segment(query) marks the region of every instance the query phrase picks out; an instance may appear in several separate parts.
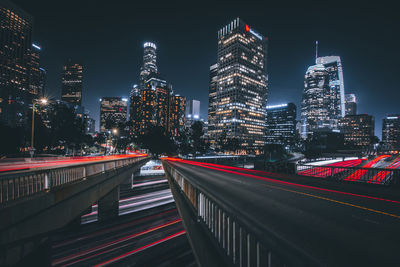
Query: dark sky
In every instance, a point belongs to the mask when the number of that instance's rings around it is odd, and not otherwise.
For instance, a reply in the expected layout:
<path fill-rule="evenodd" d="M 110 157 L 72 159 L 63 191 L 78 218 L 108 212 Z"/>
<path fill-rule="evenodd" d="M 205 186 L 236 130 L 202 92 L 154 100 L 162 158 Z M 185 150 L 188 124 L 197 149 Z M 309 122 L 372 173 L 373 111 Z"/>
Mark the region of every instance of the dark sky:
<path fill-rule="evenodd" d="M 201 101 L 201 114 L 205 119 L 207 115 L 209 66 L 216 62 L 216 31 L 234 18 L 240 17 L 256 30 L 269 38 L 268 60 L 269 90 L 268 104 L 277 104 L 283 102 L 295 102 L 299 111 L 305 70 L 314 63 L 314 41 L 319 40 L 321 56 L 338 55 L 342 58 L 346 93 L 355 93 L 358 99 L 358 112 L 375 115 L 377 136 L 381 137 L 381 122 L 384 115 L 390 113 L 400 113 L 399 67 L 400 57 L 399 21 L 395 9 L 374 7 L 370 8 L 341 6 L 333 9 L 330 1 L 321 2 L 312 8 L 286 4 L 280 7 L 246 1 L 238 2 L 215 1 L 211 3 L 196 0 L 196 6 L 190 1 L 173 5 L 171 1 L 126 1 L 72 0 L 66 1 L 42 0 L 14 0 L 16 4 L 35 17 L 34 40 L 42 46 L 42 66 L 48 71 L 47 90 L 51 97 L 60 98 L 62 64 L 69 58 L 84 63 L 84 81 L 83 104 L 98 124 L 99 117 L 99 98 L 103 96 L 128 96 L 131 86 L 137 82 L 142 59 L 142 44 L 146 41 L 154 41 L 158 47 L 158 65 L 161 75 L 172 84 L 175 92 Z"/>

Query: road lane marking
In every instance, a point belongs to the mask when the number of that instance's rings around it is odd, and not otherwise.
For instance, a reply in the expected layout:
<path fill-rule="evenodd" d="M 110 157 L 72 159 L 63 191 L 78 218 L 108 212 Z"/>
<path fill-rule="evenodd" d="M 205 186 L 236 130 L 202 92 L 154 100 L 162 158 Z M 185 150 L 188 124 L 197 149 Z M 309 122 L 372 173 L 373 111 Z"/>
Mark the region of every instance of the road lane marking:
<path fill-rule="evenodd" d="M 368 208 L 366 207 L 353 204 L 346 202 L 340 201 L 333 199 L 325 197 L 315 195 L 308 193 L 303 192 L 289 189 L 286 189 L 281 187 L 269 185 L 265 185 L 265 183 L 263 186 L 285 191 L 299 194 L 324 200 L 340 204 L 357 208 L 364 210 L 393 217 L 399 219 L 400 219 L 400 216 L 398 215 L 393 214 L 377 210 Z"/>

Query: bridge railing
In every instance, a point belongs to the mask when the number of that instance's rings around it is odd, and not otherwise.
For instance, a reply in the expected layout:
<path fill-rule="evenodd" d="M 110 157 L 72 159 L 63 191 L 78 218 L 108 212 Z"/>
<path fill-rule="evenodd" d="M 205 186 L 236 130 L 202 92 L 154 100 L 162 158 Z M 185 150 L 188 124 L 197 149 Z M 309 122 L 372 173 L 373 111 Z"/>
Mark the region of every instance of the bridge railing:
<path fill-rule="evenodd" d="M 327 166 L 317 166 L 313 165 L 297 164 L 296 167 L 298 175 L 315 177 L 322 178 L 328 178 L 341 181 L 360 182 L 375 184 L 390 185 L 400 185 L 400 169 L 371 168 L 353 167 Z"/>
<path fill-rule="evenodd" d="M 131 157 L 115 159 L 65 166 L 56 166 L 44 169 L 20 171 L 13 173 L 8 173 L 0 174 L 0 204 L 26 197 L 44 191 L 48 191 L 63 185 L 87 179 L 88 177 L 113 170 L 136 163 L 148 158 L 144 156 Z"/>
<path fill-rule="evenodd" d="M 249 216 L 246 211 L 240 210 L 231 203 L 226 202 L 215 192 L 211 192 L 207 187 L 203 186 L 201 181 L 192 175 L 185 174 L 177 169 L 167 161 L 163 161 L 164 169 L 171 183 L 177 185 L 185 196 L 196 214 L 198 223 L 209 233 L 209 236 L 222 254 L 224 258 L 229 265 L 238 266 L 309 266 L 319 265 L 312 258 L 304 254 L 288 242 L 281 240 L 269 229 L 263 225 L 254 217 Z"/>

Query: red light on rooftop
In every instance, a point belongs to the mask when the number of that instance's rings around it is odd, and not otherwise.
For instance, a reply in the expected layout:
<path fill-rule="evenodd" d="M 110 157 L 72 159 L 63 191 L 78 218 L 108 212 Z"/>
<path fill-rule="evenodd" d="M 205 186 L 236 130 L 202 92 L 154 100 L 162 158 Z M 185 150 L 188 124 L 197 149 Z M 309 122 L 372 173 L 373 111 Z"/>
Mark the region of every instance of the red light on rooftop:
<path fill-rule="evenodd" d="M 245 29 L 248 33 L 250 30 L 250 29 L 249 25 L 246 24 L 245 27 Z"/>

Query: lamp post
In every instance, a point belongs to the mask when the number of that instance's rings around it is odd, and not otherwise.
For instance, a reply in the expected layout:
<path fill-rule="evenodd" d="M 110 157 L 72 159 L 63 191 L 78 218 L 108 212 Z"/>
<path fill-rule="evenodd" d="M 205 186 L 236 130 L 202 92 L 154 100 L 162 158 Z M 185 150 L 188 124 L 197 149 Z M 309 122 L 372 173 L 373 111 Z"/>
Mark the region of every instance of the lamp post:
<path fill-rule="evenodd" d="M 115 127 L 112 131 L 113 135 L 116 136 L 118 132 L 118 131 Z M 118 138 L 115 145 L 114 154 L 115 154 L 117 146 L 118 140 Z"/>
<path fill-rule="evenodd" d="M 31 138 L 31 143 L 30 154 L 32 158 L 34 154 L 34 127 L 35 109 L 35 104 L 38 103 L 45 105 L 47 104 L 48 100 L 44 98 L 40 99 L 33 99 L 32 102 L 32 121 Z"/>

